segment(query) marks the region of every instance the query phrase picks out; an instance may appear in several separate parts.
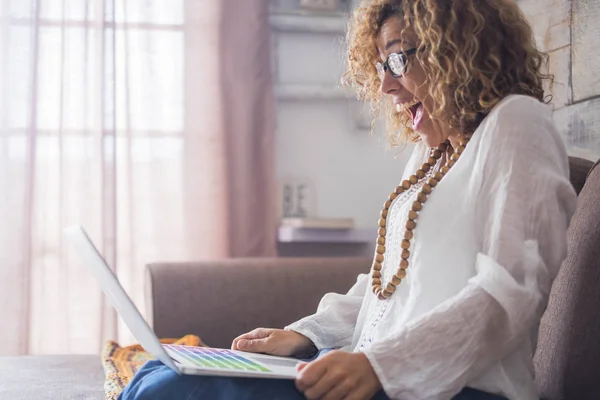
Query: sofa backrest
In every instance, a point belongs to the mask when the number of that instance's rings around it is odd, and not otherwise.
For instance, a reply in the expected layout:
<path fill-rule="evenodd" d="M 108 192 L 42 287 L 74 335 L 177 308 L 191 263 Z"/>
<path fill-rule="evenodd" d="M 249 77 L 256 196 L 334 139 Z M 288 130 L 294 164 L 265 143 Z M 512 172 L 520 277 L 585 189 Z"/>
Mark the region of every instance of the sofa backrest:
<path fill-rule="evenodd" d="M 321 298 L 328 292 L 345 293 L 354 283 L 359 273 L 368 273 L 372 260 L 368 258 L 253 258 L 183 263 L 161 263 L 148 265 L 148 293 L 151 297 L 147 302 L 149 309 L 147 314 L 152 321 L 156 333 L 161 337 L 178 337 L 191 333 L 197 334 L 209 345 L 215 347 L 229 347 L 233 339 L 243 333 L 259 327 L 281 328 L 303 317 L 314 313 Z"/>
<path fill-rule="evenodd" d="M 572 219 L 568 233 L 568 254 L 560 269 L 551 291 L 548 307 L 542 319 L 537 350 L 535 358 L 536 378 L 542 398 L 550 400 L 600 400 L 600 167 L 586 160 L 571 158 L 571 181 L 579 193 L 577 209 Z"/>

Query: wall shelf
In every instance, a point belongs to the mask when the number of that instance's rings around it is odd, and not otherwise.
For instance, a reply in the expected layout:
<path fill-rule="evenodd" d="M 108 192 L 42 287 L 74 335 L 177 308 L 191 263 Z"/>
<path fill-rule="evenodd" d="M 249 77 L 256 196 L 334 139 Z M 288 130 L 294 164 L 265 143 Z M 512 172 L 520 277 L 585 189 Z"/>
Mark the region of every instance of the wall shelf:
<path fill-rule="evenodd" d="M 288 11 L 284 12 L 272 12 L 269 17 L 270 24 L 273 30 L 283 32 L 300 32 L 334 34 L 343 34 L 347 28 L 347 20 L 344 13 L 319 13 L 300 11 Z"/>
<path fill-rule="evenodd" d="M 337 88 L 333 85 L 317 84 L 280 84 L 275 86 L 275 92 L 277 100 L 288 101 L 324 100 L 347 100 L 352 99 L 353 96 L 349 90 L 341 88 Z"/>
<path fill-rule="evenodd" d="M 280 227 L 278 230 L 278 241 L 281 243 L 368 243 L 375 240 L 377 236 L 376 231 L 369 229 L 312 229 L 304 228 Z"/>

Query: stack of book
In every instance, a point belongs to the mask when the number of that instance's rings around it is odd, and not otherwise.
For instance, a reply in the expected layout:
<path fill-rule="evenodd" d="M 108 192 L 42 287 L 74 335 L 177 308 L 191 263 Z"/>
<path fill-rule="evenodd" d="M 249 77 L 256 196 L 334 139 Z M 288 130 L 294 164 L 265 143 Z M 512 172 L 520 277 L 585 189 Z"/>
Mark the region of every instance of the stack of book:
<path fill-rule="evenodd" d="M 354 228 L 354 218 L 320 218 L 312 217 L 314 218 L 307 217 L 309 218 L 282 218 L 280 226 L 282 227 L 312 229 L 338 229 L 336 230 L 344 229 L 346 230 Z"/>

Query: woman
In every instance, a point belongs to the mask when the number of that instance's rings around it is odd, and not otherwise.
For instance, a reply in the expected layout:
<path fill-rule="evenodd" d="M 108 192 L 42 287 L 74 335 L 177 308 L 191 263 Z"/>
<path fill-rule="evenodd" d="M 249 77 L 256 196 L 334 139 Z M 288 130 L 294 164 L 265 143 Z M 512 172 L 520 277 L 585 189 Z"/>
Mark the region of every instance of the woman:
<path fill-rule="evenodd" d="M 231 346 L 235 349 L 279 355 L 310 355 L 321 349 L 321 357 L 300 365 L 296 382 L 238 379 L 179 377 L 156 362 L 146 366 L 120 398 L 225 399 L 371 399 L 538 399 L 533 372 L 533 358 L 538 328 L 552 282 L 566 253 L 566 230 L 577 199 L 568 179 L 567 154 L 544 101 L 543 82 L 550 78 L 541 71 L 546 57 L 536 49 L 530 28 L 513 0 L 381 0 L 366 2 L 355 12 L 349 35 L 349 67 L 346 80 L 379 112 L 386 110 L 392 131 L 402 133 L 391 138 L 393 144 L 407 137 L 418 142 L 399 186 L 392 191 L 382 210 L 374 260 L 370 275 L 361 275 L 346 295 L 328 294 L 322 300 L 316 313 L 283 329 L 259 329 L 238 337 Z"/>

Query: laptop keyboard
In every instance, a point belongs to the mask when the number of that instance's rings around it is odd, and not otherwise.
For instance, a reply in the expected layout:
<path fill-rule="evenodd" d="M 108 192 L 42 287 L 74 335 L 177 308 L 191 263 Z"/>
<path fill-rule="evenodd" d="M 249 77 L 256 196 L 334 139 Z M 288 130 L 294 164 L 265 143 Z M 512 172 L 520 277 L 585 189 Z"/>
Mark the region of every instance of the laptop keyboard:
<path fill-rule="evenodd" d="M 201 367 L 224 370 L 239 371 L 249 371 L 274 372 L 248 358 L 236 354 L 229 350 L 175 345 L 164 345 L 162 346 L 178 354 L 194 365 Z"/>

